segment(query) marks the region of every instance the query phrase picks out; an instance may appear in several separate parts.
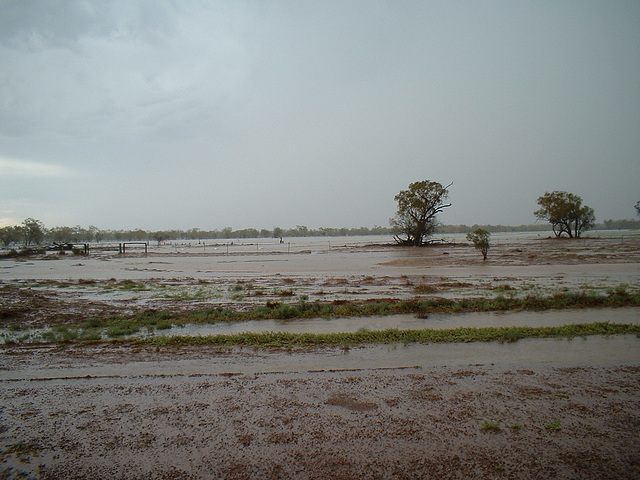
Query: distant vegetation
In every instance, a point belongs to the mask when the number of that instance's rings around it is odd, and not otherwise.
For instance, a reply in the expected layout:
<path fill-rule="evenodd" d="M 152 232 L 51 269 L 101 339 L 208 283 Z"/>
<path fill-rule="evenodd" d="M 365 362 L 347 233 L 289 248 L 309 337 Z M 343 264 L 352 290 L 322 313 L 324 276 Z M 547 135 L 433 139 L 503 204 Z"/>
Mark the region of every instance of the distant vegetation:
<path fill-rule="evenodd" d="M 155 241 L 160 242 L 182 240 L 191 240 L 263 238 L 375 235 L 388 235 L 391 239 L 395 230 L 389 227 L 330 228 L 324 227 L 315 229 L 302 225 L 287 229 L 276 227 L 272 230 L 266 229 L 259 230 L 253 228 L 234 230 L 230 227 L 219 230 L 203 230 L 196 228 L 185 230 L 174 229 L 157 231 L 140 229 L 128 230 L 102 230 L 94 226 L 57 227 L 47 228 L 39 220 L 27 219 L 20 225 L 0 228 L 0 246 L 11 246 L 55 243 L 84 243 L 134 241 Z M 435 231 L 438 234 L 470 233 L 480 228 L 494 233 L 505 232 L 549 231 L 548 224 L 511 226 L 507 225 L 461 225 L 438 225 Z M 640 220 L 607 220 L 601 224 L 596 224 L 593 228 L 604 230 L 640 229 Z"/>

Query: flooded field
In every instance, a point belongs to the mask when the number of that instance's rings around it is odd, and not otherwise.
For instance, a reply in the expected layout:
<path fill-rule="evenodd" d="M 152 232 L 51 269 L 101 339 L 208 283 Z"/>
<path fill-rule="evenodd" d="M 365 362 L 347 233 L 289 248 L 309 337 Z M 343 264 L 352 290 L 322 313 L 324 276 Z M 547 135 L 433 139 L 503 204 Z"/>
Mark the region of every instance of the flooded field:
<path fill-rule="evenodd" d="M 144 310 L 181 310 L 211 307 L 245 309 L 268 303 L 356 301 L 385 298 L 406 299 L 422 298 L 519 297 L 572 291 L 603 292 L 623 285 L 638 289 L 640 274 L 640 236 L 633 232 L 568 241 L 545 238 L 537 232 L 530 234 L 498 234 L 487 261 L 483 263 L 480 254 L 459 238 L 449 238 L 450 243 L 424 248 L 402 248 L 389 245 L 389 238 L 353 237 L 326 239 L 298 239 L 291 253 L 280 251 L 263 252 L 235 251 L 216 253 L 174 252 L 175 246 L 152 247 L 147 254 L 133 251 L 124 255 L 100 252 L 87 255 L 50 255 L 24 259 L 0 260 L 0 293 L 11 324 L 17 322 L 37 327 L 64 322 L 76 322 L 82 317 L 124 314 Z M 274 249 L 283 248 L 280 243 L 273 243 Z M 232 248 L 250 248 L 237 243 Z"/>
<path fill-rule="evenodd" d="M 0 349 L 0 478 L 219 478 L 236 479 L 259 478 L 639 478 L 640 452 L 636 434 L 640 420 L 640 339 L 635 335 L 594 336 L 570 339 L 522 339 L 515 342 L 388 344 L 303 348 L 138 345 L 126 342 L 5 343 Z M 58 255 L 0 260 L 0 325 L 5 341 L 56 328 L 59 332 L 105 319 L 150 312 L 196 312 L 208 309 L 246 311 L 259 307 L 318 302 L 337 306 L 349 302 L 447 299 L 548 297 L 560 293 L 634 296 L 640 288 L 640 236 L 634 232 L 595 233 L 577 241 L 558 241 L 538 233 L 495 236 L 487 262 L 458 235 L 430 248 L 401 248 L 388 245 L 389 239 L 355 238 L 291 239 L 284 242 L 236 241 L 232 244 L 180 244 L 151 246 L 147 254 L 130 248 L 126 254 L 96 249 L 85 255 Z M 135 335 L 200 335 L 274 331 L 299 333 L 374 330 L 506 326 L 556 326 L 591 322 L 640 323 L 639 307 L 502 312 L 293 319 L 165 325 Z"/>

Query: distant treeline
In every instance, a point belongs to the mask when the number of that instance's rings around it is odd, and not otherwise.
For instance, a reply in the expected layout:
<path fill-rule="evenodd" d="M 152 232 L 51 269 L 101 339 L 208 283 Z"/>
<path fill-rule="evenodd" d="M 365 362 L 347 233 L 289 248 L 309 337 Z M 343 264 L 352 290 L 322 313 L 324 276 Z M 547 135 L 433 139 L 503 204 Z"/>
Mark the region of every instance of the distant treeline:
<path fill-rule="evenodd" d="M 28 219 L 20 225 L 0 228 L 0 244 L 7 246 L 12 244 L 81 243 L 135 241 L 156 241 L 160 243 L 168 241 L 182 240 L 229 239 L 340 236 L 385 235 L 392 236 L 395 232 L 392 228 L 379 226 L 352 228 L 333 228 L 323 227 L 315 229 L 302 225 L 287 229 L 276 227 L 272 230 L 251 228 L 236 230 L 229 227 L 218 230 L 203 230 L 196 228 L 185 230 L 169 230 L 155 231 L 139 229 L 131 230 L 101 230 L 94 226 L 86 228 L 79 226 L 45 228 L 42 222 L 32 219 Z M 513 226 L 502 225 L 463 225 L 439 225 L 436 233 L 446 234 L 471 232 L 479 228 L 495 233 L 506 232 L 549 231 L 549 224 L 540 224 Z M 607 230 L 630 229 L 640 229 L 640 220 L 606 220 L 603 224 L 595 224 L 595 229 Z"/>

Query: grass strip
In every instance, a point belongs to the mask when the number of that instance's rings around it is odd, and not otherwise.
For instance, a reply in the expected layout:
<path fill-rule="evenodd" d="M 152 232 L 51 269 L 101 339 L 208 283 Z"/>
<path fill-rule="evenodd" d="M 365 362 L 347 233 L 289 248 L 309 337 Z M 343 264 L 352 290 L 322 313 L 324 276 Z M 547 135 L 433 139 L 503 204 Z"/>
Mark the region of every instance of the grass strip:
<path fill-rule="evenodd" d="M 164 346 L 201 345 L 231 346 L 280 347 L 327 346 L 351 346 L 364 344 L 413 343 L 493 342 L 513 342 L 527 338 L 551 338 L 568 339 L 593 335 L 606 335 L 635 334 L 640 336 L 640 325 L 611 323 L 607 322 L 596 322 L 587 324 L 575 324 L 553 327 L 497 327 L 475 328 L 401 330 L 396 328 L 377 331 L 360 330 L 356 332 L 320 334 L 304 333 L 300 334 L 281 332 L 251 333 L 243 333 L 228 335 L 190 336 L 158 336 L 126 341 L 134 344 Z"/>
<path fill-rule="evenodd" d="M 383 316 L 399 314 L 412 314 L 423 316 L 433 313 L 451 313 L 536 310 L 591 308 L 614 308 L 640 306 L 640 292 L 629 292 L 624 288 L 618 288 L 605 295 L 589 292 L 563 292 L 550 296 L 507 297 L 455 299 L 440 298 L 400 300 L 396 299 L 379 299 L 362 302 L 346 301 L 337 301 L 332 303 L 299 301 L 294 303 L 270 303 L 242 311 L 219 308 L 213 308 L 184 312 L 159 311 L 151 310 L 125 317 L 101 318 L 100 323 L 107 328 L 108 336 L 117 337 L 134 333 L 145 327 L 152 329 L 159 328 L 168 328 L 173 325 L 195 324 L 270 319 L 338 318 L 343 317 L 374 316 Z"/>
<path fill-rule="evenodd" d="M 604 294 L 584 291 L 576 292 L 562 292 L 549 296 L 503 297 L 455 299 L 439 298 L 401 300 L 397 299 L 377 299 L 360 302 L 342 300 L 331 302 L 309 302 L 302 300 L 292 303 L 269 303 L 246 310 L 234 310 L 215 307 L 189 311 L 150 310 L 127 316 L 86 318 L 82 323 L 59 325 L 43 335 L 44 342 L 70 342 L 99 341 L 104 333 L 111 338 L 120 338 L 134 334 L 145 328 L 151 331 L 168 329 L 175 325 L 195 324 L 270 319 L 338 318 L 342 317 L 381 316 L 400 314 L 412 314 L 422 318 L 434 313 L 444 314 L 474 312 L 566 309 L 640 307 L 640 290 L 629 291 L 628 285 L 620 285 Z M 34 342 L 29 336 L 6 342 L 9 343 Z M 15 329 L 20 330 L 21 325 L 15 325 Z"/>

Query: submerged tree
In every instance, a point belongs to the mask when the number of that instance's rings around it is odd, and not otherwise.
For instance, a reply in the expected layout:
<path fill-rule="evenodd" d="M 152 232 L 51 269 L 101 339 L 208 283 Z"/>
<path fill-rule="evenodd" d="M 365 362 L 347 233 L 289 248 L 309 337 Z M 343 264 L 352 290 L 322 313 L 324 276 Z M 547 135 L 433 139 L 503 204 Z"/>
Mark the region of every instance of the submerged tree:
<path fill-rule="evenodd" d="M 466 236 L 467 240 L 473 242 L 475 248 L 481 252 L 483 257 L 483 261 L 487 261 L 486 260 L 490 246 L 490 238 L 491 233 L 481 228 L 477 228 L 473 233 L 468 233 Z"/>
<path fill-rule="evenodd" d="M 581 197 L 574 194 L 561 191 L 555 191 L 551 192 L 547 192 L 536 200 L 541 208 L 533 213 L 539 218 L 548 221 L 552 226 L 554 234 L 559 237 L 566 233 L 571 238 L 578 238 L 582 232 L 593 227 L 595 220 L 594 210 L 587 206 L 583 206 Z"/>
<path fill-rule="evenodd" d="M 400 244 L 418 246 L 423 245 L 425 239 L 434 233 L 436 225 L 436 215 L 452 204 L 444 202 L 448 199 L 448 189 L 452 183 L 444 187 L 438 182 L 424 180 L 419 182 L 411 183 L 407 190 L 400 191 L 395 197 L 398 207 L 397 211 L 394 217 L 389 220 L 395 232 L 394 239 Z"/>

